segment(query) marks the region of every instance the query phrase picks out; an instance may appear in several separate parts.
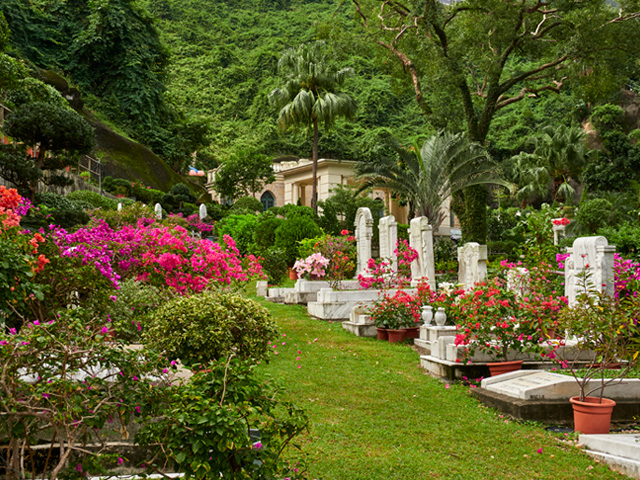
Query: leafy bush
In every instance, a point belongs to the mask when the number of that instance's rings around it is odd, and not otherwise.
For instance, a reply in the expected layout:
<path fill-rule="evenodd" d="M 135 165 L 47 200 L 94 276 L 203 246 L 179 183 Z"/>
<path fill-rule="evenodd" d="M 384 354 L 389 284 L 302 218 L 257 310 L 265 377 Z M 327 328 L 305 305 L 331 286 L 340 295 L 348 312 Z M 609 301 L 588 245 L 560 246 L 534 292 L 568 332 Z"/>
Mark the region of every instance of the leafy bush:
<path fill-rule="evenodd" d="M 117 210 L 117 206 L 118 202 L 114 200 L 101 195 L 96 192 L 85 190 L 77 190 L 67 195 L 66 198 L 77 204 L 79 201 L 91 205 L 91 208 L 100 208 L 110 210 Z"/>
<path fill-rule="evenodd" d="M 127 225 L 134 225 L 141 219 L 151 219 L 155 218 L 152 206 L 144 205 L 138 201 L 127 205 L 123 205 L 122 211 L 100 210 L 93 212 L 94 219 L 98 220 L 102 219 L 112 228 L 118 228 Z"/>
<path fill-rule="evenodd" d="M 233 238 L 241 255 L 254 252 L 255 248 L 253 243 L 254 233 L 257 223 L 257 216 L 249 214 L 247 215 L 229 215 L 216 224 L 216 233 L 220 239 L 223 235 L 228 235 Z"/>
<path fill-rule="evenodd" d="M 234 213 L 248 213 L 263 212 L 263 204 L 257 199 L 253 197 L 242 197 L 235 202 L 232 206 L 230 210 Z"/>
<path fill-rule="evenodd" d="M 54 223 L 66 229 L 70 229 L 78 225 L 83 225 L 88 223 L 90 219 L 88 213 L 68 199 L 61 195 L 52 192 L 38 193 L 35 199 L 35 204 L 42 207 L 41 212 L 44 216 L 48 218 L 48 223 Z"/>
<path fill-rule="evenodd" d="M 224 357 L 232 353 L 241 358 L 258 360 L 267 359 L 267 342 L 275 339 L 277 333 L 275 324 L 271 319 L 267 310 L 259 304 L 240 295 L 231 293 L 222 293 L 210 291 L 186 297 L 174 298 L 150 314 L 150 324 L 144 335 L 145 342 L 164 352 L 171 359 L 179 359 L 186 365 L 204 364 Z"/>
<path fill-rule="evenodd" d="M 268 277 L 269 284 L 276 285 L 281 284 L 288 272 L 289 268 L 287 264 L 284 250 L 276 247 L 269 247 L 260 254 L 263 259 L 262 262 L 262 266 Z"/>
<path fill-rule="evenodd" d="M 612 218 L 612 206 L 611 202 L 603 198 L 595 198 L 595 199 L 582 201 L 576 213 L 576 219 L 580 226 L 590 233 L 594 233 L 600 228 L 607 226 L 610 222 Z"/>
<path fill-rule="evenodd" d="M 292 266 L 297 258 L 298 250 L 298 242 L 304 239 L 317 237 L 322 234 L 320 227 L 316 224 L 311 216 L 303 215 L 295 215 L 286 219 L 275 231 L 276 239 L 275 245 L 285 251 L 285 256 L 287 265 Z"/>
<path fill-rule="evenodd" d="M 606 131 L 623 129 L 622 128 L 624 117 L 624 111 L 621 106 L 610 104 L 606 104 L 595 107 L 591 116 L 591 121 L 596 128 L 602 133 Z"/>
<path fill-rule="evenodd" d="M 103 188 L 108 192 L 114 195 L 128 195 L 130 191 L 131 187 L 131 182 L 125 179 L 119 178 L 115 178 L 108 176 L 103 179 L 102 184 Z"/>
<path fill-rule="evenodd" d="M 278 457 L 293 438 L 307 428 L 308 419 L 304 411 L 287 401 L 280 400 L 277 385 L 261 380 L 249 363 L 234 358 L 227 361 L 223 360 L 210 364 L 206 372 L 197 373 L 187 384 L 170 387 L 155 406 L 156 418 L 149 415 L 148 420 L 136 435 L 136 443 L 158 449 L 155 456 L 160 464 L 165 464 L 195 479 L 218 478 L 255 480 L 285 478 L 304 479 L 303 466 L 283 461 Z M 259 442 L 249 434 L 251 430 L 259 430 Z"/>
<path fill-rule="evenodd" d="M 598 234 L 606 237 L 610 244 L 616 245 L 616 252 L 626 257 L 632 257 L 636 259 L 640 259 L 640 226 L 629 222 L 625 222 L 615 227 L 609 226 L 604 227 L 598 230 Z"/>
<path fill-rule="evenodd" d="M 215 221 L 219 221 L 227 215 L 228 211 L 227 207 L 218 203 L 206 203 L 207 211 L 208 215 L 211 219 Z"/>
<path fill-rule="evenodd" d="M 258 248 L 269 248 L 275 244 L 275 232 L 280 225 L 284 222 L 284 220 L 275 216 L 271 211 L 267 211 L 258 216 L 258 217 L 254 232 L 254 242 Z"/>

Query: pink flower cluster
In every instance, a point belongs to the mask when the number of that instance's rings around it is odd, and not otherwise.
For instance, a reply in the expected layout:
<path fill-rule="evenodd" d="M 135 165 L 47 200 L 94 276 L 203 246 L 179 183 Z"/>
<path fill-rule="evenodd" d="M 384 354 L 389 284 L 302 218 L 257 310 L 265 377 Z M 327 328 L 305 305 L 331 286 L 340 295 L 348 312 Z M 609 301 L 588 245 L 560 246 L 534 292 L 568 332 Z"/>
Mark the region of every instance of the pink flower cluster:
<path fill-rule="evenodd" d="M 305 276 L 319 278 L 325 277 L 326 272 L 326 268 L 329 263 L 329 259 L 325 258 L 321 253 L 317 252 L 310 255 L 304 260 L 300 259 L 295 262 L 293 268 L 297 273 L 299 279 Z"/>
<path fill-rule="evenodd" d="M 241 264 L 241 258 L 232 238 L 225 235 L 221 244 L 204 239 L 193 239 L 187 230 L 179 226 L 169 227 L 157 227 L 148 219 L 140 219 L 137 225 L 127 225 L 118 230 L 114 230 L 103 221 L 90 228 L 82 228 L 72 234 L 58 227 L 53 227 L 52 236 L 63 256 L 80 259 L 83 265 L 92 264 L 118 288 L 118 283 L 123 276 L 135 276 L 138 280 L 171 287 L 182 294 L 202 291 L 209 283 L 230 284 L 234 281 L 246 281 L 248 277 Z M 253 271 L 258 271 L 254 259 Z"/>

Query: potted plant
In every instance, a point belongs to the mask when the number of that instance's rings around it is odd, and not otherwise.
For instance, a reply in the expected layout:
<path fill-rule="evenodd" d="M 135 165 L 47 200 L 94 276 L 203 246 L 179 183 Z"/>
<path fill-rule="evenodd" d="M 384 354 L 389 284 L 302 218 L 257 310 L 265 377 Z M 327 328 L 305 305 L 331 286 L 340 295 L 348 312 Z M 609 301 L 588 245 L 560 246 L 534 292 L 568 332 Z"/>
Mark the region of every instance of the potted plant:
<path fill-rule="evenodd" d="M 573 307 L 562 310 L 559 316 L 559 328 L 566 331 L 568 335 L 567 340 L 555 341 L 553 350 L 545 355 L 570 372 L 579 387 L 579 395 L 570 398 L 574 413 L 575 430 L 585 434 L 609 433 L 611 416 L 616 401 L 604 397 L 604 392 L 607 386 L 621 381 L 638 362 L 639 333 L 637 321 L 640 314 L 640 299 L 632 295 L 621 298 L 611 297 L 603 293 L 596 294 L 585 292 L 577 297 L 577 303 Z"/>
<path fill-rule="evenodd" d="M 296 278 L 304 278 L 310 280 L 316 280 L 324 277 L 326 268 L 330 261 L 320 253 L 316 252 L 308 256 L 304 260 L 300 259 L 296 261 L 293 267 L 293 270 L 296 274 Z"/>
<path fill-rule="evenodd" d="M 419 323 L 421 319 L 421 310 L 420 302 L 414 297 L 403 291 L 398 291 L 393 295 L 384 293 L 382 297 L 374 303 L 370 311 L 370 314 L 377 328 L 383 328 L 387 331 L 389 341 L 393 343 L 400 342 L 405 339 L 408 328 L 414 327 L 419 328 Z"/>
<path fill-rule="evenodd" d="M 540 342 L 541 335 L 535 323 L 523 318 L 516 318 L 519 311 L 519 303 L 514 294 L 505 288 L 499 278 L 491 282 L 478 284 L 472 289 L 459 294 L 456 302 L 451 304 L 449 316 L 456 324 L 458 333 L 455 339 L 455 345 L 465 345 L 464 359 L 468 361 L 478 351 L 488 355 L 495 361 L 488 364 L 492 376 L 520 369 L 523 362 L 514 358 L 519 353 L 535 351 L 541 347 Z"/>

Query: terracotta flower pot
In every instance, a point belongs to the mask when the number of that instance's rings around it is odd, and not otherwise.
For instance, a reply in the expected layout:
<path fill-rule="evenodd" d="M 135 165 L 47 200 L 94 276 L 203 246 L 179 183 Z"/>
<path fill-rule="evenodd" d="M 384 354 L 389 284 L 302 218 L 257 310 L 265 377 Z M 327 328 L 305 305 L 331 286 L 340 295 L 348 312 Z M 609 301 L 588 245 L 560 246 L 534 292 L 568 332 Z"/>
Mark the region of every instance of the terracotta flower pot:
<path fill-rule="evenodd" d="M 489 368 L 491 376 L 494 376 L 519 370 L 522 368 L 523 361 L 521 360 L 516 361 L 502 362 L 490 363 L 486 364 Z"/>
<path fill-rule="evenodd" d="M 388 335 L 388 339 L 390 343 L 398 343 L 404 341 L 405 337 L 405 330 L 403 329 L 398 330 L 392 329 L 387 329 Z"/>
<path fill-rule="evenodd" d="M 294 281 L 298 279 L 298 275 L 296 271 L 294 269 L 290 269 L 289 272 L 289 278 Z"/>
<path fill-rule="evenodd" d="M 377 337 L 378 340 L 387 341 L 388 341 L 388 333 L 387 329 L 380 327 L 376 327 Z"/>
<path fill-rule="evenodd" d="M 574 430 L 583 434 L 608 434 L 610 431 L 611 418 L 612 412 L 616 402 L 610 399 L 597 397 L 585 397 L 584 401 L 580 401 L 578 397 L 571 397 L 570 401 L 573 407 L 574 417 Z"/>
<path fill-rule="evenodd" d="M 408 339 L 415 339 L 419 338 L 419 327 L 410 327 L 404 329 L 405 331 L 405 338 Z"/>

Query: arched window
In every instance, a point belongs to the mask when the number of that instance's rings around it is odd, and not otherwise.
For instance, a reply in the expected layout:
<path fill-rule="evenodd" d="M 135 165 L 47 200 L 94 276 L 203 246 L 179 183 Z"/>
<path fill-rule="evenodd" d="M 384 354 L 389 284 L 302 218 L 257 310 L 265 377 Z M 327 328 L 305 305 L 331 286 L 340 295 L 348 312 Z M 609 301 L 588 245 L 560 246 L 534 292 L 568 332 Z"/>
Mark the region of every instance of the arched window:
<path fill-rule="evenodd" d="M 374 200 L 377 205 L 377 209 L 376 212 L 371 212 L 374 213 L 380 218 L 384 217 L 384 202 L 382 198 L 378 197 Z"/>
<path fill-rule="evenodd" d="M 260 200 L 263 205 L 263 211 L 265 211 L 269 209 L 270 208 L 275 206 L 275 198 L 273 194 L 269 191 L 265 191 L 262 195 L 260 199 Z"/>

